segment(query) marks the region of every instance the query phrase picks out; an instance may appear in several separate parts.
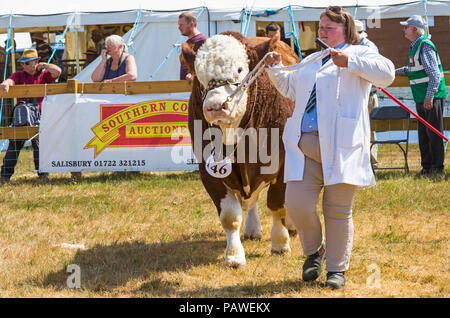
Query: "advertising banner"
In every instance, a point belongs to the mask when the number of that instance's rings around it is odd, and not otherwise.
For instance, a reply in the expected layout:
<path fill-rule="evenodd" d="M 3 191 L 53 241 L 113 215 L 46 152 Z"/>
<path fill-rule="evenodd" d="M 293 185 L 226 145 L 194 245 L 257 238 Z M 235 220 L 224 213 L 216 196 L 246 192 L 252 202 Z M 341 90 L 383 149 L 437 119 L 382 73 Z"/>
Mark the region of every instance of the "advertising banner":
<path fill-rule="evenodd" d="M 173 171 L 196 170 L 197 166 L 192 150 L 188 124 L 188 102 L 190 93 L 180 93 L 137 95 L 95 94 L 72 94 L 54 95 L 46 97 L 43 102 L 39 136 L 40 140 L 40 171 L 45 172 L 123 171 Z"/>

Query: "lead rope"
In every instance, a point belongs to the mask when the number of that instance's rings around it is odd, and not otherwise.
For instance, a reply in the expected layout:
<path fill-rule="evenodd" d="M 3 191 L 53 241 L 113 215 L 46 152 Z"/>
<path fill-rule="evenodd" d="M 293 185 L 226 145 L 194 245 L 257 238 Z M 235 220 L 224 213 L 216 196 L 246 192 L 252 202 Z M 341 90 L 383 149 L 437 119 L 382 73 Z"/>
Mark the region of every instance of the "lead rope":
<path fill-rule="evenodd" d="M 251 72 L 249 72 L 243 80 L 238 86 L 232 94 L 228 96 L 223 105 L 226 103 L 231 101 L 236 94 L 240 91 L 243 91 L 238 101 L 240 101 L 243 95 L 246 90 L 256 79 L 264 68 L 270 68 L 267 66 L 261 67 L 263 63 L 267 57 L 272 55 L 274 52 L 267 52 L 264 56 Z M 331 49 L 324 50 L 314 58 L 305 62 L 303 61 L 297 64 L 286 66 L 275 68 L 278 70 L 284 70 L 293 71 L 304 67 L 309 64 L 313 63 L 321 59 L 331 53 Z M 339 95 L 339 91 L 337 94 Z"/>

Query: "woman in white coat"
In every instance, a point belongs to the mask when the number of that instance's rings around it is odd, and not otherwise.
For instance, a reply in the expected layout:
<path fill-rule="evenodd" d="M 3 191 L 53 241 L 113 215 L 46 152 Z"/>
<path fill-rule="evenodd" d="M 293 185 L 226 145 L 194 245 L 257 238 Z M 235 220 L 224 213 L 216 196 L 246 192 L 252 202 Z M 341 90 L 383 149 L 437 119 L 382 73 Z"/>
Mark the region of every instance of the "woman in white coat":
<path fill-rule="evenodd" d="M 296 105 L 292 117 L 288 119 L 283 136 L 284 146 L 286 151 L 285 172 L 287 213 L 297 228 L 304 253 L 307 257 L 303 266 L 302 277 L 304 281 L 313 281 L 320 276 L 324 259 L 326 259 L 327 280 L 326 285 L 335 289 L 342 288 L 345 283 L 344 273 L 348 270 L 353 238 L 352 206 L 356 191 L 360 187 L 366 187 L 376 184 L 370 163 L 370 123 L 367 106 L 371 84 L 386 87 L 395 79 L 395 68 L 391 61 L 365 46 L 356 45 L 360 42 L 352 16 L 341 7 L 332 6 L 320 15 L 319 38 L 333 49 L 315 53 L 307 57 L 293 71 L 282 67 L 280 55 L 274 52 L 272 56 L 266 59 L 267 71 L 272 81 L 281 94 L 294 101 Z M 323 238 L 321 223 L 316 210 L 319 195 L 323 188 L 322 202 L 326 237 Z"/>

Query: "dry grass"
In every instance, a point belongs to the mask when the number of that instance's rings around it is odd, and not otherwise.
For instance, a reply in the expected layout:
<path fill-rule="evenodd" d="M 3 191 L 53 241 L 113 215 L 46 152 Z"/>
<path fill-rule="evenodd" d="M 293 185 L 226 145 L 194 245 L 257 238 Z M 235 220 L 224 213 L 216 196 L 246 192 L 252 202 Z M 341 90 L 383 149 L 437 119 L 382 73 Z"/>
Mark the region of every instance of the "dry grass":
<path fill-rule="evenodd" d="M 143 173 L 139 175 L 120 173 L 86 173 L 82 183 L 72 185 L 68 174 L 52 174 L 50 184 L 40 184 L 30 170 L 31 164 L 19 164 L 19 170 L 11 183 L 0 187 L 0 297 L 450 297 L 449 240 L 449 181 L 444 179 L 417 178 L 411 175 L 403 179 L 401 171 L 380 173 L 377 186 L 358 192 L 354 207 L 355 238 L 347 284 L 343 290 L 333 291 L 324 287 L 324 274 L 314 283 L 301 282 L 301 266 L 304 260 L 298 238 L 291 240 L 292 253 L 288 256 L 270 256 L 270 238 L 271 216 L 265 205 L 265 191 L 260 199 L 260 212 L 263 229 L 263 241 L 244 241 L 248 263 L 245 269 L 234 270 L 224 267 L 225 237 L 213 205 L 195 172 L 183 173 Z M 68 264 L 77 264 L 81 270 L 81 289 L 71 289 L 66 286 Z M 62 243 L 83 244 L 85 248 L 63 247 Z M 26 160 L 30 160 L 32 152 L 24 151 L 21 156 Z M 374 279 L 379 269 L 379 281 Z M 447 164 L 447 177 L 450 168 Z"/>

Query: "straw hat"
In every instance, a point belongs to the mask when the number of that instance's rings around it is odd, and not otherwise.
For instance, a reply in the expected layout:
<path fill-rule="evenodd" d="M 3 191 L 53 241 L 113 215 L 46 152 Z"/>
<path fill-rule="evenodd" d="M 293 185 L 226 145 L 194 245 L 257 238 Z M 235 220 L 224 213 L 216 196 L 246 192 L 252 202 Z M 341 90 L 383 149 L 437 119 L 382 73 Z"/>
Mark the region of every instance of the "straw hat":
<path fill-rule="evenodd" d="M 41 59 L 40 58 L 38 55 L 37 50 L 33 49 L 25 49 L 23 52 L 22 57 L 17 61 L 20 62 L 26 62 L 37 59 Z"/>
<path fill-rule="evenodd" d="M 364 31 L 364 27 L 362 21 L 358 20 L 354 20 L 355 26 L 357 31 L 362 38 L 366 38 L 368 36 L 366 32 Z"/>

